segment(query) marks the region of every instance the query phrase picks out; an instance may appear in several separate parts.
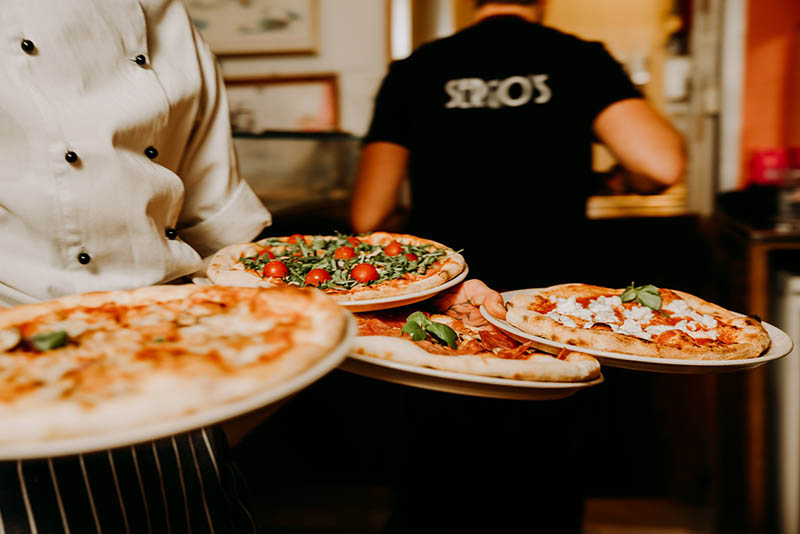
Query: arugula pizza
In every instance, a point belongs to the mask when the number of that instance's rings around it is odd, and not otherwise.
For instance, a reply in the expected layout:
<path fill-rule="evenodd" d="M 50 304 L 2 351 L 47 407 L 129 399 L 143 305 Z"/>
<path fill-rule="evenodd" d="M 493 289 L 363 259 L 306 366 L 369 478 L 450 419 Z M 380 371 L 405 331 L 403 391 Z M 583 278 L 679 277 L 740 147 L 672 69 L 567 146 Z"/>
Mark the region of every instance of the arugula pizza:
<path fill-rule="evenodd" d="M 268 238 L 255 243 L 233 245 L 220 250 L 213 258 L 207 270 L 207 277 L 213 284 L 252 287 L 295 286 L 300 287 L 314 286 L 329 294 L 337 301 L 359 301 L 377 298 L 410 294 L 439 286 L 459 275 L 466 266 L 462 256 L 448 247 L 436 242 L 409 235 L 377 232 L 365 235 L 306 236 L 297 234 L 286 237 Z"/>
<path fill-rule="evenodd" d="M 759 357 L 770 345 L 769 335 L 757 319 L 738 314 L 684 292 L 647 285 L 615 289 L 583 284 L 565 284 L 516 294 L 507 304 L 507 322 L 524 331 L 557 342 L 574 346 L 641 356 L 686 359 L 734 359 Z"/>
<path fill-rule="evenodd" d="M 447 315 L 431 314 L 402 308 L 391 310 L 355 314 L 359 330 L 352 353 L 406 364 L 468 374 L 532 381 L 573 382 L 592 380 L 600 375 L 600 365 L 594 358 L 583 353 L 564 350 L 557 357 L 533 350 L 530 343 L 521 344 L 491 325 L 476 327 Z"/>
<path fill-rule="evenodd" d="M 0 444 L 98 435 L 118 429 L 134 429 L 209 410 L 262 393 L 307 370 L 347 339 L 347 314 L 335 302 L 318 291 L 293 288 L 267 289 L 185 285 L 90 293 L 0 310 Z"/>

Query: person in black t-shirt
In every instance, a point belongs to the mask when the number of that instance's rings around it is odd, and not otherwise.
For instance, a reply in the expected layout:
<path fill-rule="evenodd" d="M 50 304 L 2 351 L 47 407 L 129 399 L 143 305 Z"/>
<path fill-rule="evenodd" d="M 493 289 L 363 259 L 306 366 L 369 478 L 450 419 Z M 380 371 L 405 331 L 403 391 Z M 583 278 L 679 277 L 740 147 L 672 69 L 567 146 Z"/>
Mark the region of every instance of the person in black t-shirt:
<path fill-rule="evenodd" d="M 351 224 L 356 231 L 392 230 L 399 186 L 408 171 L 411 183 L 411 210 L 404 230 L 462 249 L 473 274 L 498 290 L 587 280 L 583 256 L 590 245 L 584 227 L 586 201 L 590 191 L 591 145 L 596 138 L 606 144 L 628 170 L 630 190 L 651 194 L 681 180 L 685 164 L 682 138 L 644 99 L 602 44 L 585 41 L 538 24 L 541 3 L 530 0 L 491 2 L 477 0 L 476 24 L 450 37 L 424 45 L 408 58 L 392 64 L 378 94 L 371 126 L 366 137 L 351 208 Z M 549 403 L 474 398 L 408 388 L 405 392 L 406 455 L 399 470 L 405 475 L 389 532 L 580 532 L 581 522 L 581 478 L 593 464 L 591 445 L 576 435 L 587 421 L 573 398 Z"/>
<path fill-rule="evenodd" d="M 511 290 L 513 282 L 545 284 L 574 281 L 565 269 L 577 265 L 586 245 L 583 223 L 591 182 L 591 144 L 596 138 L 606 144 L 629 172 L 632 191 L 654 193 L 681 180 L 685 163 L 682 138 L 645 100 L 601 43 L 588 42 L 537 23 L 540 8 L 534 0 L 512 2 L 478 2 L 477 23 L 447 38 L 421 46 L 409 58 L 393 62 L 377 96 L 372 123 L 366 138 L 351 208 L 351 224 L 358 233 L 387 227 L 387 219 L 396 209 L 397 190 L 407 171 L 410 177 L 412 201 L 406 230 L 463 250 L 472 271 L 492 286 Z M 549 262 L 539 261 L 521 271 L 509 258 L 509 252 L 521 259 L 564 257 L 570 259 L 547 271 Z M 537 256 L 525 257 L 534 249 Z"/>

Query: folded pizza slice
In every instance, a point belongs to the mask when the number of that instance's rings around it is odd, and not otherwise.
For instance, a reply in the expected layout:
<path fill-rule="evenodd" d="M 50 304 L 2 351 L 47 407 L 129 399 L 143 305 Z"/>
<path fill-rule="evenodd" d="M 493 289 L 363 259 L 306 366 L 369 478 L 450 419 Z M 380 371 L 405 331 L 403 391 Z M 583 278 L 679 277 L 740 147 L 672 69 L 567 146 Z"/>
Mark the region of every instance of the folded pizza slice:
<path fill-rule="evenodd" d="M 356 314 L 359 332 L 353 351 L 354 353 L 405 364 L 474 375 L 533 381 L 575 382 L 592 380 L 600 375 L 600 365 L 593 357 L 579 352 L 563 351 L 556 356 L 537 351 L 528 343 L 522 344 L 490 325 L 475 327 L 447 315 L 429 314 L 402 308 L 377 312 Z"/>

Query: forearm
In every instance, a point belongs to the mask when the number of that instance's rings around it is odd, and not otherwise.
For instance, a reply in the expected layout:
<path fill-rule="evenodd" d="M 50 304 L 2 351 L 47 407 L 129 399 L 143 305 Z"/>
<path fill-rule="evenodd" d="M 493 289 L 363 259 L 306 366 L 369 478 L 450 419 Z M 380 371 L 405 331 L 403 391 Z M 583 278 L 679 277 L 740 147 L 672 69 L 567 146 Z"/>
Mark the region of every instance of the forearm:
<path fill-rule="evenodd" d="M 397 197 L 399 188 L 407 171 L 408 150 L 400 145 L 384 142 L 377 142 L 367 145 L 363 150 L 350 208 L 350 220 L 352 228 L 359 233 L 384 228 L 387 223 L 398 222 Z"/>
<path fill-rule="evenodd" d="M 664 191 L 668 186 L 653 180 L 648 176 L 634 173 L 627 169 L 621 165 L 617 165 L 603 178 L 603 182 L 598 194 L 605 195 L 621 195 L 630 194 L 651 195 L 658 194 Z"/>
<path fill-rule="evenodd" d="M 645 101 L 638 99 L 629 99 L 610 106 L 597 117 L 594 126 L 595 133 L 615 155 L 630 175 L 627 185 L 636 192 L 647 194 L 657 192 L 678 182 L 684 177 L 686 162 L 684 142 L 681 136 L 667 120 L 660 115 Z"/>
<path fill-rule="evenodd" d="M 626 175 L 626 189 L 630 192 L 645 195 L 650 195 L 659 194 L 670 186 L 658 180 L 654 180 L 651 176 L 629 172 Z"/>

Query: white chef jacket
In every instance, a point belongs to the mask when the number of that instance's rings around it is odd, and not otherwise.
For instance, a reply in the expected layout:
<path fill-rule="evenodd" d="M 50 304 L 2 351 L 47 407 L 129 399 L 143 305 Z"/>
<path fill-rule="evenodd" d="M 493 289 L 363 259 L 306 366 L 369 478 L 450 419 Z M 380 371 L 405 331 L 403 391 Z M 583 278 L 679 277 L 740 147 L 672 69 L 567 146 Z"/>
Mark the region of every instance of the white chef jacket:
<path fill-rule="evenodd" d="M 270 215 L 246 183 L 238 175 L 223 84 L 215 59 L 193 26 L 181 0 L 2 0 L 0 15 L 0 267 L 0 303 L 15 304 L 93 290 L 130 288 L 165 282 L 198 270 L 202 258 L 227 244 L 250 240 L 270 222 Z"/>

